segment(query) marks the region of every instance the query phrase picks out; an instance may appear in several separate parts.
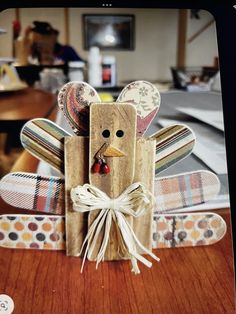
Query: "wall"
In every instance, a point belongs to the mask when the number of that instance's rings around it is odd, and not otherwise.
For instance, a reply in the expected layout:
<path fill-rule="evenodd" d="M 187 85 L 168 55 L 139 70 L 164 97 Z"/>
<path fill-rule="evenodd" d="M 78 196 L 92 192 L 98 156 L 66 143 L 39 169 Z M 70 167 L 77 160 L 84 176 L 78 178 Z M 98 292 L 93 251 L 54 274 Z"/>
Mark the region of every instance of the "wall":
<path fill-rule="evenodd" d="M 103 51 L 102 55 L 108 55 L 112 53 L 117 58 L 118 78 L 120 83 L 127 80 L 140 79 L 145 79 L 153 81 L 158 80 L 168 80 L 171 78 L 170 67 L 176 64 L 177 31 L 178 27 L 178 10 L 168 9 L 112 9 L 108 8 L 104 9 L 87 9 L 69 8 L 69 30 L 70 44 L 76 48 L 76 49 L 83 58 L 87 58 L 87 51 L 83 50 L 82 33 L 82 23 L 81 16 L 85 13 L 121 13 L 135 14 L 136 22 L 136 42 L 134 51 Z M 212 65 L 213 59 L 217 54 L 217 50 L 214 24 L 209 29 L 192 43 L 187 46 L 187 65 Z M 44 21 L 48 21 L 56 28 L 60 31 L 60 41 L 65 43 L 64 20 L 64 8 L 50 9 L 35 9 L 20 9 L 20 17 L 23 29 L 35 20 Z M 8 10 L 0 13 L 0 27 L 6 28 L 10 33 L 0 36 L 0 57 L 11 56 L 12 52 L 12 44 L 11 40 L 12 36 L 11 25 L 15 17 L 15 10 Z M 207 12 L 204 12 L 204 19 L 197 21 L 188 19 L 188 37 L 199 27 L 199 21 L 201 24 L 211 17 Z"/>
<path fill-rule="evenodd" d="M 194 66 L 209 65 L 213 65 L 214 57 L 218 56 L 218 50 L 217 43 L 216 30 L 215 23 L 213 23 L 203 32 L 191 42 L 187 43 L 186 60 L 186 64 Z M 200 19 L 188 19 L 187 34 L 188 39 L 209 22 L 214 18 L 209 12 L 202 10 L 199 13 Z"/>
<path fill-rule="evenodd" d="M 136 24 L 136 36 L 135 51 L 117 51 L 111 52 L 117 58 L 118 73 L 118 77 L 120 81 L 140 78 L 152 80 L 161 79 L 166 79 L 170 77 L 169 66 L 175 64 L 176 39 L 177 19 L 177 10 L 148 10 L 138 9 L 134 10 L 108 9 L 105 13 L 124 13 L 135 14 Z M 70 32 L 71 43 L 81 52 L 81 55 L 86 57 L 87 52 L 81 49 L 82 36 L 81 25 L 81 15 L 84 13 L 94 13 L 93 9 L 82 10 L 76 9 L 70 9 L 70 30 L 77 30 Z M 108 51 L 106 52 L 101 52 L 104 54 L 112 54 Z M 98 10 L 97 13 L 101 13 L 105 10 Z"/>

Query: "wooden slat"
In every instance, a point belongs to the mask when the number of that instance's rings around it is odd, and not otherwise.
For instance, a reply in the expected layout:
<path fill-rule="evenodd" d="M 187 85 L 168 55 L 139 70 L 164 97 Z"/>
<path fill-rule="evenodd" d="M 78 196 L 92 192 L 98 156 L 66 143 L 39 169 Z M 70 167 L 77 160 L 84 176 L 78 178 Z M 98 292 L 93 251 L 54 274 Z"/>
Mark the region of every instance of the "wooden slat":
<path fill-rule="evenodd" d="M 182 67 L 185 66 L 186 52 L 186 45 L 187 27 L 187 23 L 188 11 L 185 9 L 179 9 L 178 31 L 177 53 L 177 65 L 178 67 Z"/>
<path fill-rule="evenodd" d="M 111 197 L 114 198 L 120 195 L 133 181 L 134 171 L 136 132 L 136 111 L 133 105 L 125 104 L 100 104 L 92 104 L 90 107 L 90 149 L 89 166 L 90 172 L 89 177 L 90 183 L 101 189 Z M 91 170 L 94 163 L 96 154 L 105 143 L 109 144 L 123 152 L 126 155 L 122 157 L 107 157 L 106 159 L 111 169 L 110 173 L 106 175 L 102 175 L 94 173 Z M 103 130 L 110 130 L 110 135 L 108 138 L 104 138 L 102 134 Z M 124 137 L 117 137 L 116 133 L 118 129 L 124 131 Z"/>
<path fill-rule="evenodd" d="M 155 139 L 148 139 L 139 138 L 136 143 L 136 150 L 135 171 L 134 182 L 142 182 L 151 193 L 154 194 L 154 187 L 155 165 L 155 157 L 156 143 Z M 133 228 L 135 233 L 140 241 L 147 249 L 152 250 L 152 230 L 153 210 L 150 209 L 149 211 L 146 211 L 144 215 L 133 220 Z M 143 253 L 141 250 L 139 253 Z"/>
<path fill-rule="evenodd" d="M 92 104 L 90 107 L 90 158 L 89 156 L 90 183 L 103 191 L 112 198 L 118 197 L 127 187 L 133 183 L 135 162 L 136 134 L 136 111 L 135 107 L 129 104 L 100 104 Z M 111 170 L 109 174 L 106 175 L 96 174 L 91 171 L 97 153 L 104 144 L 105 143 L 109 144 L 123 152 L 126 156 L 118 157 L 108 157 L 107 162 Z M 119 233 L 113 221 L 111 228 L 110 237 L 107 249 L 105 259 L 111 260 L 116 259 L 120 259 L 123 251 L 119 244 Z M 90 226 L 97 216 L 99 211 L 97 211 L 89 214 L 89 224 Z M 102 238 L 102 234 L 97 244 L 95 253 L 92 259 L 96 256 L 101 244 Z M 101 133 L 105 130 L 110 130 L 110 135 L 108 138 L 104 138 Z M 116 135 L 117 130 L 121 130 L 124 132 L 124 136 L 119 138 Z M 128 217 L 129 224 L 132 224 L 132 218 Z"/>
<path fill-rule="evenodd" d="M 69 8 L 64 8 L 64 24 L 65 40 L 65 44 L 69 45 L 70 43 L 70 39 L 69 24 Z"/>
<path fill-rule="evenodd" d="M 88 145 L 89 143 L 88 138 L 82 137 L 75 136 L 71 137 L 65 137 L 65 189 L 66 221 L 66 245 L 67 255 L 74 256 L 78 256 L 82 243 L 87 231 L 87 215 L 76 212 L 73 211 L 72 202 L 70 196 L 70 190 L 78 185 L 83 185 L 84 183 L 88 183 Z"/>

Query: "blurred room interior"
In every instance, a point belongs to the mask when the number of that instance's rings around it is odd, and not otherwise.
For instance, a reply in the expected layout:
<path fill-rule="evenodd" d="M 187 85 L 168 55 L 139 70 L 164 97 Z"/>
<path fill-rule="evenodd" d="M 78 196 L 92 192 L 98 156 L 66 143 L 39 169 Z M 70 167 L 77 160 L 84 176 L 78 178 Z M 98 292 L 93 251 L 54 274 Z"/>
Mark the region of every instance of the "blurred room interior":
<path fill-rule="evenodd" d="M 133 299 L 128 306 L 134 306 L 132 313 L 140 312 L 160 312 L 153 304 L 164 303 L 166 314 L 170 308 L 174 312 L 229 313 L 234 306 L 233 285 L 233 262 L 230 220 L 231 221 L 221 88 L 216 26 L 214 18 L 208 11 L 202 10 L 172 9 L 123 9 L 105 7 L 107 8 L 26 8 L 10 9 L 0 12 L 0 178 L 11 172 L 30 172 L 45 175 L 64 176 L 44 162 L 29 154 L 22 146 L 20 140 L 20 132 L 26 122 L 35 118 L 45 118 L 55 122 L 69 133 L 73 132 L 57 105 L 57 94 L 64 84 L 70 81 L 86 81 L 97 90 L 103 102 L 115 101 L 123 88 L 128 84 L 136 80 L 146 80 L 155 85 L 160 92 L 161 98 L 160 110 L 145 135 L 150 136 L 162 128 L 175 124 L 185 124 L 194 131 L 197 141 L 192 154 L 171 167 L 161 172 L 160 177 L 200 170 L 210 170 L 218 176 L 221 186 L 219 195 L 211 201 L 192 207 L 180 208 L 181 212 L 200 211 L 215 212 L 224 218 L 228 227 L 228 231 L 224 239 L 217 244 L 208 247 L 171 249 L 164 255 L 163 263 L 155 267 L 160 271 L 159 276 L 151 269 L 144 283 L 145 275 L 135 278 L 125 273 L 124 265 L 108 269 L 106 265 L 97 271 L 108 277 L 92 282 L 97 275 L 85 268 L 85 277 L 79 277 L 79 270 L 72 266 L 71 259 L 65 262 L 64 255 L 48 255 L 48 260 L 44 259 L 44 254 L 27 258 L 30 271 L 33 264 L 37 266 L 36 276 L 31 273 L 25 275 L 25 289 L 19 289 L 23 271 L 17 265 L 17 258 L 24 267 L 24 260 L 14 255 L 6 249 L 3 254 L 9 254 L 9 267 L 3 262 L 3 275 L 15 267 L 20 269 L 18 273 L 14 272 L 17 282 L 13 278 L 2 280 L 2 287 L 10 286 L 10 292 L 17 290 L 17 300 L 23 294 L 22 300 L 30 311 L 40 303 L 33 298 L 42 297 L 44 303 L 52 308 L 53 301 L 60 307 L 69 302 L 74 306 L 74 302 L 87 300 L 88 307 L 83 311 L 96 310 L 94 299 L 105 303 L 102 298 L 113 291 L 115 303 L 114 312 L 123 311 L 122 303 L 118 293 L 124 289 L 126 306 L 129 301 L 127 295 L 131 295 Z M 0 214 L 15 213 L 14 209 L 8 207 L 0 196 Z M 140 302 L 152 304 L 148 311 L 135 306 Z M 81 295 L 71 298 L 72 292 L 80 294 L 80 286 L 86 287 Z M 56 271 L 66 275 L 64 279 L 56 278 Z M 52 289 L 47 284 L 47 276 L 53 279 Z M 121 289 L 119 278 L 119 271 L 124 281 Z M 32 278 L 33 284 L 32 289 L 28 287 L 28 282 Z M 41 288 L 36 288 L 40 277 L 42 282 Z M 176 311 L 175 301 L 181 306 Z M 92 289 L 98 289 L 91 298 Z M 44 266 L 46 272 L 40 272 Z"/>
<path fill-rule="evenodd" d="M 25 154 L 19 140 L 19 133 L 24 123 L 32 118 L 42 117 L 54 120 L 69 131 L 72 131 L 57 109 L 57 93 L 66 82 L 74 80 L 83 80 L 95 87 L 103 101 L 115 100 L 124 86 L 135 80 L 146 80 L 156 85 L 161 93 L 161 109 L 147 134 L 153 133 L 161 127 L 176 121 L 188 122 L 199 138 L 201 145 L 205 145 L 202 151 L 199 146 L 186 170 L 190 170 L 196 166 L 214 171 L 222 177 L 223 186 L 221 194 L 228 195 L 227 172 L 224 141 L 223 122 L 216 28 L 214 18 L 209 12 L 202 10 L 158 9 L 118 9 L 106 8 L 104 16 L 104 9 L 56 8 L 23 8 L 21 9 L 9 9 L 0 13 L 0 60 L 1 64 L 0 97 L 1 140 L 0 155 L 0 176 L 25 164 L 30 165 L 42 172 L 51 172 L 51 169 L 44 169 L 44 163 L 36 161 L 24 162 Z M 206 131 L 210 141 L 217 141 L 216 149 L 219 157 L 217 167 L 209 162 L 209 155 L 204 150 L 210 144 L 204 142 Z M 215 111 L 219 124 L 202 119 L 210 111 Z M 93 68 L 95 61 L 100 65 L 100 73 Z M 169 173 L 181 171 L 182 163 Z M 185 112 L 193 108 L 201 110 L 198 112 Z M 229 205 L 227 196 L 224 204 Z"/>

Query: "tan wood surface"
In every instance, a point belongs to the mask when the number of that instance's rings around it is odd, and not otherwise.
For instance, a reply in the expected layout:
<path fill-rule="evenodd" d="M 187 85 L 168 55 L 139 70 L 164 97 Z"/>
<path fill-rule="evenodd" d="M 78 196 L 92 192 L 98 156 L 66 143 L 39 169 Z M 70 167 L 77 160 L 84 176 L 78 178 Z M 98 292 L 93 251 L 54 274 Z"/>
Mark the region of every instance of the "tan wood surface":
<path fill-rule="evenodd" d="M 230 228 L 225 236 L 219 243 L 206 247 L 169 249 L 153 250 L 162 260 L 158 263 L 154 262 L 153 267 L 149 269 L 140 264 L 141 274 L 136 276 L 130 272 L 130 261 L 103 262 L 96 271 L 94 262 L 86 263 L 84 272 L 80 275 L 81 259 L 76 257 L 68 257 L 64 252 L 15 250 L 0 248 L 0 292 L 10 295 L 16 304 L 14 314 L 47 314 L 82 313 L 91 314 L 150 313 L 172 314 L 194 313 L 199 314 L 220 313 L 235 314 L 232 244 Z M 6 205 L 0 199 L 0 213 L 19 212 Z M 223 210 L 219 212 L 230 227 L 230 210 Z"/>
<path fill-rule="evenodd" d="M 114 198 L 118 197 L 124 190 L 133 183 L 135 167 L 136 134 L 136 123 L 137 115 L 135 107 L 129 104 L 119 104 L 118 107 L 116 103 L 106 104 L 100 104 L 92 104 L 90 107 L 90 134 L 89 157 L 89 179 L 90 183 L 105 192 L 109 197 Z M 110 145 L 125 154 L 121 157 L 107 157 L 106 160 L 110 168 L 110 173 L 105 175 L 93 173 L 92 168 L 97 154 L 103 146 L 105 144 Z M 109 240 L 105 256 L 106 261 L 107 260 L 119 259 L 127 255 L 121 246 L 122 241 L 118 240 L 121 236 L 117 227 L 112 220 Z M 95 247 L 95 252 L 92 258 L 93 261 L 97 255 L 103 239 L 103 234 L 101 231 L 101 236 Z M 100 211 L 100 210 L 89 213 L 89 226 L 92 224 Z M 102 134 L 104 130 L 109 130 L 110 134 L 109 138 L 104 138 Z M 124 132 L 124 136 L 120 137 L 115 136 L 118 130 L 122 130 Z M 132 224 L 132 217 L 126 217 L 130 224 Z"/>
<path fill-rule="evenodd" d="M 151 139 L 145 139 L 141 138 L 136 141 L 136 151 L 135 170 L 135 174 L 133 182 L 140 182 L 145 185 L 148 190 L 154 195 L 154 188 L 155 166 L 156 140 Z M 133 220 L 133 227 L 134 231 L 138 238 L 141 242 L 146 248 L 151 250 L 152 246 L 152 228 L 153 214 L 153 210 L 149 209 L 151 210 L 146 211 L 144 215 Z M 138 252 L 143 253 L 142 250 L 138 250 Z"/>
<path fill-rule="evenodd" d="M 136 119 L 137 115 L 135 107 L 129 104 L 115 104 L 92 104 L 90 107 L 90 141 L 89 154 L 90 152 L 89 161 L 89 180 L 91 184 L 101 189 L 112 198 L 118 197 L 133 181 L 134 176 L 135 160 L 136 136 Z M 92 167 L 96 159 L 94 158 L 104 144 L 108 144 L 124 153 L 124 156 L 120 157 L 107 157 L 106 160 L 111 170 L 109 174 L 103 175 L 91 172 Z M 103 130 L 109 130 L 111 135 L 107 138 L 104 138 L 102 134 Z M 116 134 L 117 130 L 121 130 L 125 133 L 123 137 L 117 137 Z"/>
<path fill-rule="evenodd" d="M 50 112 L 55 104 L 56 96 L 50 93 L 40 90 L 31 88 L 27 88 L 18 92 L 6 93 L 0 93 L 0 121 L 7 121 L 12 122 L 22 120 L 27 120 L 42 117 L 46 117 Z"/>
<path fill-rule="evenodd" d="M 88 222 L 87 219 L 88 213 L 80 213 L 73 211 L 73 205 L 71 200 L 70 193 L 71 189 L 83 184 L 88 183 L 88 176 L 89 172 L 88 167 L 88 162 L 89 140 L 85 137 L 74 136 L 72 137 L 65 137 L 65 180 L 66 202 L 66 234 L 67 242 L 66 244 L 67 254 L 71 256 L 78 256 L 84 239 L 87 231 L 87 226 Z"/>

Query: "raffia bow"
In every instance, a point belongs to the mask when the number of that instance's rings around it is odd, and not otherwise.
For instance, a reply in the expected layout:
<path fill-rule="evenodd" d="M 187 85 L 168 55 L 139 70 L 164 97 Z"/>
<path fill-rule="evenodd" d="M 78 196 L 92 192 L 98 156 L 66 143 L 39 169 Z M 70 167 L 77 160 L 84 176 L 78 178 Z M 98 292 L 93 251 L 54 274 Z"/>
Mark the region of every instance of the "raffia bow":
<path fill-rule="evenodd" d="M 137 263 L 137 259 L 148 267 L 152 267 L 152 263 L 138 253 L 136 248 L 141 248 L 146 253 L 156 260 L 161 260 L 157 257 L 149 250 L 142 245 L 136 236 L 131 226 L 128 222 L 125 215 L 129 215 L 134 217 L 138 217 L 144 214 L 146 210 L 153 208 L 153 195 L 146 189 L 144 185 L 138 182 L 131 185 L 118 197 L 112 200 L 108 195 L 97 188 L 89 184 L 85 184 L 72 189 L 71 192 L 71 198 L 73 202 L 73 210 L 79 212 L 90 212 L 96 210 L 100 210 L 96 218 L 90 226 L 81 248 L 80 256 L 87 241 L 87 244 L 84 255 L 81 271 L 82 273 L 86 257 L 90 258 L 93 254 L 99 235 L 104 230 L 104 234 L 101 246 L 96 258 L 96 269 L 101 261 L 103 261 L 106 250 L 108 244 L 112 220 L 116 223 L 120 231 L 121 236 L 132 263 L 132 271 L 136 274 L 140 273 L 140 271 Z"/>

